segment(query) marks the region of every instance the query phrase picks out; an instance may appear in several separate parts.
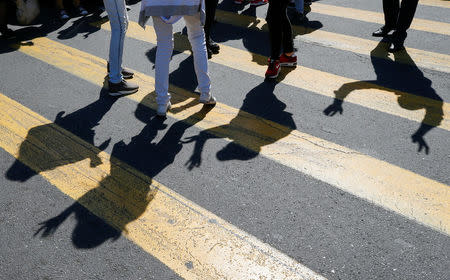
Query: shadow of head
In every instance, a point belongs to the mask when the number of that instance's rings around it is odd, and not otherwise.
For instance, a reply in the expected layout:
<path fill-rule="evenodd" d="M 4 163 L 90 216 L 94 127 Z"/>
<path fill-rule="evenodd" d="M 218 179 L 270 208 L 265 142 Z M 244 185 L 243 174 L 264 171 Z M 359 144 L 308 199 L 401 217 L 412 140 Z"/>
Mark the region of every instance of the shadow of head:
<path fill-rule="evenodd" d="M 16 160 L 6 173 L 5 177 L 9 180 L 13 181 L 24 182 L 31 178 L 32 177 L 37 174 L 36 172 L 26 165 L 20 161 Z"/>
<path fill-rule="evenodd" d="M 12 165 L 6 173 L 6 178 L 16 181 L 26 181 L 34 175 L 38 173 L 87 159 L 90 159 L 90 167 L 95 167 L 103 163 L 98 154 L 108 147 L 111 139 L 106 140 L 94 149 L 86 149 L 85 145 L 81 139 L 90 144 L 94 145 L 95 132 L 94 128 L 98 125 L 100 120 L 110 109 L 116 100 L 104 97 L 102 93 L 99 99 L 78 110 L 66 115 L 64 111 L 58 113 L 53 123 L 46 124 L 34 127 L 28 131 L 24 141 L 20 145 L 16 162 Z"/>
<path fill-rule="evenodd" d="M 93 34 L 101 29 L 101 25 L 105 23 L 109 20 L 107 16 L 100 18 L 98 14 L 91 14 L 91 15 L 79 18 L 71 23 L 73 24 L 63 30 L 58 31 L 58 35 L 57 38 L 61 40 L 65 40 L 74 38 L 77 34 L 84 33 L 83 37 L 88 38 L 90 34 Z"/>
<path fill-rule="evenodd" d="M 105 242 L 109 240 L 115 241 L 121 236 L 121 232 L 108 224 L 100 218 L 96 216 L 90 212 L 85 208 L 79 204 L 77 204 L 73 207 L 75 207 L 76 216 L 78 223 L 72 233 L 72 242 L 76 248 L 85 249 L 91 249 L 97 247 L 101 245 Z"/>
<path fill-rule="evenodd" d="M 252 159 L 258 156 L 259 153 L 248 149 L 243 147 L 240 145 L 233 142 L 232 142 L 228 144 L 224 147 L 224 148 L 217 152 L 216 156 L 218 160 L 222 161 L 235 160 L 243 160 L 243 161 Z"/>

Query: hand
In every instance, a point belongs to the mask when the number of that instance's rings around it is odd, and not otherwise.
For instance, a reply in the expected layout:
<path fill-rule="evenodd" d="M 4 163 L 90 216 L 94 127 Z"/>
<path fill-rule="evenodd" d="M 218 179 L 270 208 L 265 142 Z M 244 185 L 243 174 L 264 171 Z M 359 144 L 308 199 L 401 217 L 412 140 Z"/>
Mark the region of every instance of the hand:
<path fill-rule="evenodd" d="M 411 136 L 413 144 L 414 143 L 417 143 L 419 145 L 418 150 L 418 152 L 421 152 L 423 148 L 424 150 L 425 148 L 425 153 L 428 154 L 429 154 L 429 147 L 425 141 L 422 135 L 414 134 Z"/>

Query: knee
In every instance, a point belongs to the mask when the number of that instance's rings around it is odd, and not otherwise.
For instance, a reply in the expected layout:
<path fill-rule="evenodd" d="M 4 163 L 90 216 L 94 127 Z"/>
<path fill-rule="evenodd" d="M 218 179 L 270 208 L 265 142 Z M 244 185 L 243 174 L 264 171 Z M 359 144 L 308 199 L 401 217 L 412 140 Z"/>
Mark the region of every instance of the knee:
<path fill-rule="evenodd" d="M 169 53 L 173 51 L 174 47 L 174 43 L 173 39 L 167 38 L 163 39 L 157 39 L 157 51 L 160 52 L 169 52 Z"/>
<path fill-rule="evenodd" d="M 198 30 L 192 30 L 189 32 L 188 33 L 188 38 L 192 46 L 193 45 L 197 45 L 205 40 L 205 34 L 203 28 L 199 28 Z"/>

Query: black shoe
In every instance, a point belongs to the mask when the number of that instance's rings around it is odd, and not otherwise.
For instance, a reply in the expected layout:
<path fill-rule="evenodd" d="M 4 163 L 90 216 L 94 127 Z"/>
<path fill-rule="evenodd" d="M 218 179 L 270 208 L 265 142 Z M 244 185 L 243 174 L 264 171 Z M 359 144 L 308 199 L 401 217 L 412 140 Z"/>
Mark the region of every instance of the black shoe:
<path fill-rule="evenodd" d="M 134 75 L 134 71 L 133 73 L 130 69 L 124 68 L 123 67 L 121 73 L 124 79 L 132 79 Z M 107 64 L 107 71 L 109 75 L 110 70 L 109 61 Z"/>
<path fill-rule="evenodd" d="M 209 39 L 206 44 L 207 44 L 207 49 L 209 49 L 212 53 L 213 54 L 218 54 L 220 50 L 220 46 L 215 42 L 211 39 Z"/>
<path fill-rule="evenodd" d="M 137 92 L 139 88 L 140 87 L 136 84 L 122 80 L 121 82 L 117 83 L 108 82 L 109 88 L 109 95 L 114 96 L 119 96 L 131 94 Z"/>
<path fill-rule="evenodd" d="M 10 39 L 15 38 L 15 34 L 13 30 L 7 28 L 5 29 L 0 30 L 1 35 L 2 34 L 1 38 L 6 39 Z"/>
<path fill-rule="evenodd" d="M 390 45 L 388 49 L 388 52 L 394 53 L 397 52 L 404 50 L 405 50 L 404 43 L 404 41 L 402 40 L 394 40 Z"/>
<path fill-rule="evenodd" d="M 386 37 L 389 33 L 389 32 L 393 30 L 394 29 L 384 26 L 380 28 L 372 33 L 372 36 L 377 37 Z"/>

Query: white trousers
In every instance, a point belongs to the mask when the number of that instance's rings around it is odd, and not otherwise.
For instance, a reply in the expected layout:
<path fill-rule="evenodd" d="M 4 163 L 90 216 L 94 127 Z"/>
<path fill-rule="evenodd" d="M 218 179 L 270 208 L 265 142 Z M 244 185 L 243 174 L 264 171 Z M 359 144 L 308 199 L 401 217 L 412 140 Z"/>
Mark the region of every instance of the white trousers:
<path fill-rule="evenodd" d="M 157 36 L 157 46 L 155 66 L 155 91 L 157 95 L 156 102 L 160 105 L 167 104 L 170 100 L 170 95 L 168 91 L 169 87 L 169 65 L 173 51 L 174 45 L 173 32 L 173 28 L 172 24 L 164 23 L 160 17 L 153 17 L 154 28 Z M 208 62 L 206 45 L 204 31 L 200 19 L 200 14 L 192 16 L 183 16 L 187 28 L 189 40 L 193 50 L 194 66 L 200 93 L 209 93 L 211 85 L 208 73 Z"/>

